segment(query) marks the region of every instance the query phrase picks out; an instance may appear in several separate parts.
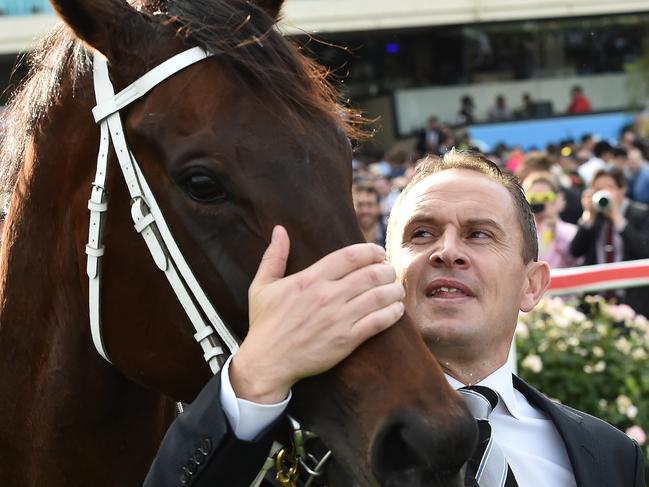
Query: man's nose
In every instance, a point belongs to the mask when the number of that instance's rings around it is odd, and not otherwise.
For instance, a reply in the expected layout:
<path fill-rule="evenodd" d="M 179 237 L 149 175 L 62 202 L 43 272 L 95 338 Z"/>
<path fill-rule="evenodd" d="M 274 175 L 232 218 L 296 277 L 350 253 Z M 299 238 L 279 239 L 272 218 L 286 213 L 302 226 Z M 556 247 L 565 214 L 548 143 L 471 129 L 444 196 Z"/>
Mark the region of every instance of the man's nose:
<path fill-rule="evenodd" d="M 466 268 L 470 263 L 470 261 L 463 244 L 458 236 L 454 235 L 444 234 L 444 236 L 438 240 L 429 258 L 430 264 L 435 267 L 440 266 Z"/>

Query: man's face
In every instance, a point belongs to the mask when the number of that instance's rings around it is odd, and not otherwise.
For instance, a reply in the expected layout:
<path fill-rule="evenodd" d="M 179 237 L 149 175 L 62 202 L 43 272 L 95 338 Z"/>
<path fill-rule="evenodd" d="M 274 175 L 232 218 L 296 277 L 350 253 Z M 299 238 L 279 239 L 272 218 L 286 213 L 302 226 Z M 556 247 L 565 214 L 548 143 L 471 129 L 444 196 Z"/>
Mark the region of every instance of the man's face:
<path fill-rule="evenodd" d="M 365 230 L 369 229 L 378 222 L 380 210 L 377 195 L 364 191 L 355 191 L 353 194 L 353 202 L 358 222 L 360 227 Z"/>
<path fill-rule="evenodd" d="M 553 219 L 557 217 L 561 211 L 561 200 L 552 187 L 544 181 L 538 181 L 533 184 L 527 190 L 527 195 L 538 195 L 547 196 L 548 201 L 546 201 L 544 211 L 533 215 L 538 224 L 545 219 Z"/>
<path fill-rule="evenodd" d="M 529 269 L 538 263 L 524 264 L 522 256 L 522 233 L 512 197 L 502 185 L 475 171 L 453 168 L 430 176 L 411 189 L 402 203 L 391 252 L 391 259 L 406 290 L 405 311 L 420 330 L 430 348 L 440 359 L 471 354 L 475 360 L 483 354 L 497 355 L 503 362 L 508 353 L 519 309 L 529 310 L 537 303 L 526 293 Z"/>
<path fill-rule="evenodd" d="M 641 151 L 637 149 L 632 149 L 628 151 L 628 163 L 629 167 L 634 173 L 639 171 L 642 167 L 644 163 L 644 159 Z"/>
<path fill-rule="evenodd" d="M 626 189 L 619 188 L 612 177 L 606 175 L 599 177 L 592 182 L 592 188 L 594 192 L 602 191 L 606 191 L 610 193 L 616 204 L 619 207 L 625 195 Z"/>

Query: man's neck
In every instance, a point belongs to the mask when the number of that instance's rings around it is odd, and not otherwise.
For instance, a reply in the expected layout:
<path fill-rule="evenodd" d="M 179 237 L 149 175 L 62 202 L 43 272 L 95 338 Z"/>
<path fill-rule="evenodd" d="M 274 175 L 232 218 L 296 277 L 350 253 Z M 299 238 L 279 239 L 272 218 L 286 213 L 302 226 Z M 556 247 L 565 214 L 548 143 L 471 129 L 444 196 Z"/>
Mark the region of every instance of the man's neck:
<path fill-rule="evenodd" d="M 469 368 L 442 365 L 442 368 L 445 373 L 467 386 L 469 386 L 477 384 L 493 373 L 497 368 L 490 370 L 482 370 L 478 372 L 473 369 Z"/>
<path fill-rule="evenodd" d="M 467 386 L 477 384 L 495 372 L 507 363 L 508 358 L 506 355 L 503 360 L 496 357 L 480 360 L 463 361 L 455 360 L 445 360 L 437 355 L 437 359 L 445 373 Z"/>

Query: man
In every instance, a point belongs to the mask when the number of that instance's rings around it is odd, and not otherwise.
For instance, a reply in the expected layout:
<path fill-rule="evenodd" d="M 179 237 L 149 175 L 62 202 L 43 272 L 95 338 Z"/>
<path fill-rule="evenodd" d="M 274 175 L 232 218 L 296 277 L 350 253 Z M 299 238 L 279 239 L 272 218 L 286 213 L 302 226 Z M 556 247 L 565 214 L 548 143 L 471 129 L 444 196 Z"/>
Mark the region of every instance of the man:
<path fill-rule="evenodd" d="M 457 127 L 462 127 L 476 123 L 475 111 L 475 107 L 473 99 L 470 95 L 463 95 L 460 100 L 460 108 L 458 112 L 456 123 Z"/>
<path fill-rule="evenodd" d="M 607 170 L 602 170 L 596 173 L 589 189 L 585 190 L 582 199 L 583 213 L 579 222 L 577 234 L 571 244 L 570 251 L 574 257 L 584 257 L 584 264 L 589 265 L 649 258 L 649 207 L 640 203 L 632 202 L 625 197 L 627 186 L 624 174 L 618 167 Z M 649 287 L 635 287 L 616 293 L 617 298 L 629 305 L 638 313 L 649 316 Z M 598 204 L 592 200 L 595 195 L 599 195 Z"/>
<path fill-rule="evenodd" d="M 515 112 L 515 118 L 520 120 L 524 120 L 532 118 L 535 116 L 534 109 L 534 103 L 530 93 L 524 92 L 521 97 L 521 105 Z"/>
<path fill-rule="evenodd" d="M 508 121 L 512 119 L 513 115 L 511 109 L 507 105 L 504 95 L 500 94 L 495 99 L 495 104 L 489 109 L 488 114 L 488 122 L 497 122 Z"/>
<path fill-rule="evenodd" d="M 389 291 L 391 298 L 379 310 L 357 310 L 362 331 L 372 315 L 381 329 L 396 321 L 405 309 L 446 372 L 448 381 L 456 388 L 477 384 L 492 389 L 498 403 L 489 419 L 496 445 L 490 451 L 503 451 L 519 486 L 645 487 L 640 449 L 623 433 L 596 419 L 552 402 L 512 374 L 506 362 L 519 312 L 533 309 L 550 281 L 548 264 L 536 261 L 537 247 L 533 216 L 515 177 L 502 174 L 496 165 L 476 154 L 451 151 L 442 160 L 426 159 L 409 185 L 403 191 L 392 212 L 388 230 L 388 257 L 394 267 L 378 263 L 382 256 L 369 246 L 355 246 L 333 253 L 304 271 L 317 287 L 319 273 L 333 265 L 356 277 L 367 268 L 373 268 L 380 282 L 365 292 Z M 232 462 L 234 458 L 249 460 L 247 466 L 255 472 L 260 466 L 259 445 L 269 447 L 269 426 L 281 415 L 290 397 L 289 388 L 299 379 L 333 366 L 373 332 L 361 331 L 343 347 L 329 343 L 329 326 L 318 325 L 328 314 L 316 307 L 317 315 L 302 312 L 313 307 L 305 295 L 291 299 L 290 305 L 276 306 L 292 292 L 301 273 L 282 279 L 289 250 L 287 234 L 278 227 L 251 288 L 251 329 L 240 350 L 221 375 L 212 380 L 195 403 L 171 426 L 145 485 L 158 486 L 177 485 L 167 479 L 175 473 L 174 468 L 204 435 L 216 437 L 205 475 L 195 477 L 194 486 L 220 485 L 247 486 L 250 478 L 241 467 L 233 473 Z M 254 429 L 244 426 L 242 416 L 254 409 Z M 352 251 L 359 253 L 352 267 L 344 255 Z M 343 300 L 351 291 L 342 285 L 337 288 Z M 227 412 L 229 402 L 235 402 L 235 413 Z M 240 401 L 237 412 L 235 396 L 255 402 Z M 280 328 L 280 338 L 274 338 L 274 327 Z M 400 284 L 389 284 L 396 274 Z M 290 329 L 299 339 L 284 334 Z M 228 428 L 221 409 L 226 409 Z M 285 353 L 289 345 L 294 355 Z M 306 327 L 300 320 L 309 319 Z"/>
<path fill-rule="evenodd" d="M 354 184 L 352 188 L 352 197 L 358 223 L 366 241 L 385 247 L 385 229 L 381 218 L 380 197 L 376 189 L 372 186 L 368 184 Z"/>
<path fill-rule="evenodd" d="M 614 151 L 612 146 L 606 141 L 598 141 L 593 148 L 593 156 L 584 163 L 578 167 L 578 173 L 586 185 L 590 185 L 594 175 L 597 171 L 608 168 L 612 165 L 614 158 Z"/>
<path fill-rule="evenodd" d="M 426 128 L 419 133 L 415 149 L 421 158 L 427 154 L 439 154 L 439 146 L 441 141 L 442 135 L 441 127 L 439 125 L 438 117 L 432 116 L 428 119 L 428 124 Z"/>
<path fill-rule="evenodd" d="M 630 198 L 641 203 L 649 204 L 649 166 L 641 150 L 636 147 L 634 147 L 628 150 L 628 168 L 631 176 L 630 191 Z"/>
<path fill-rule="evenodd" d="M 593 111 L 589 99 L 585 95 L 581 86 L 575 85 L 571 90 L 571 101 L 566 110 L 567 113 L 570 114 L 589 113 Z"/>

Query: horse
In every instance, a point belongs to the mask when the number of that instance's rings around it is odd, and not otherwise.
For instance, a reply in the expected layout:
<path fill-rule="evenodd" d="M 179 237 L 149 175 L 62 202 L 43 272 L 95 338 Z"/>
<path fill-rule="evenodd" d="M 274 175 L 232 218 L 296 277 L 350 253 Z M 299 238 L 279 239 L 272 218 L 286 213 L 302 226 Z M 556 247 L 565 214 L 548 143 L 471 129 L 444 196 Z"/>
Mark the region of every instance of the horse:
<path fill-rule="evenodd" d="M 219 313 L 241 341 L 247 331 L 247 291 L 275 224 L 285 225 L 293 241 L 287 272 L 297 272 L 337 248 L 363 241 L 351 203 L 351 137 L 358 136 L 357 114 L 340 106 L 338 93 L 326 82 L 326 73 L 275 29 L 283 0 L 170 0 L 133 5 L 121 0 L 52 0 L 62 21 L 32 55 L 30 75 L 13 99 L 5 119 L 8 129 L 0 154 L 2 192 L 12 192 L 0 250 L 0 482 L 8 486 L 140 486 L 173 415 L 175 401 L 191 402 L 211 375 L 195 342 L 187 318 L 130 222 L 129 193 L 114 168 L 106 180 L 111 210 L 105 219 L 102 300 L 103 340 L 112 362 L 108 363 L 95 350 L 89 327 L 85 245 L 89 220 L 87 202 L 101 135 L 93 117 L 92 53 L 99 52 L 107 59 L 113 84 L 120 90 L 177 53 L 197 45 L 214 55 L 179 72 L 121 111 L 128 142 L 182 252 Z M 363 486 L 463 485 L 460 472 L 475 443 L 475 422 L 406 316 L 398 324 L 364 344 L 335 369 L 297 384 L 289 411 L 319 436 L 346 470 Z"/>

